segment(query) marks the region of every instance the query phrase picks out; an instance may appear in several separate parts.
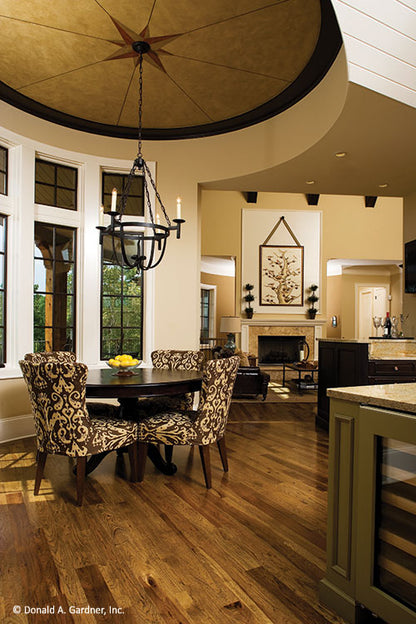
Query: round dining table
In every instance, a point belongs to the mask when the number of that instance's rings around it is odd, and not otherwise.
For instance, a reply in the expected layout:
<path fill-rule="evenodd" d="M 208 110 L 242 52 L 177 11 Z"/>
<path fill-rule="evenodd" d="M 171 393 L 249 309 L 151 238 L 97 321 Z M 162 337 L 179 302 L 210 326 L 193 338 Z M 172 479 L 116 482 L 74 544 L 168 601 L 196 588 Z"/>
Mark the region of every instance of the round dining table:
<path fill-rule="evenodd" d="M 120 417 L 129 420 L 136 420 L 138 411 L 140 397 L 150 397 L 173 396 L 200 391 L 202 382 L 202 372 L 195 371 L 173 370 L 139 367 L 129 375 L 119 374 L 110 368 L 100 369 L 89 369 L 86 384 L 86 397 L 104 399 L 108 398 L 117 399 L 120 405 Z M 170 475 L 176 473 L 176 466 L 171 462 L 166 462 L 159 452 L 159 446 L 148 444 L 148 456 L 159 470 L 165 474 Z M 87 463 L 87 474 L 95 469 L 107 453 L 103 453 L 92 456 Z"/>

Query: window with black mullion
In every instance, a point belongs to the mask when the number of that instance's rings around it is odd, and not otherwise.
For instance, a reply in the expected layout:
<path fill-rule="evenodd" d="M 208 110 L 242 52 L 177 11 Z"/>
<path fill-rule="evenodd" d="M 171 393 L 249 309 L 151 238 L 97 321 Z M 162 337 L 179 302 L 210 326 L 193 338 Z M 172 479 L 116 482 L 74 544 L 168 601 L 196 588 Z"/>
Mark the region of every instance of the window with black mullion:
<path fill-rule="evenodd" d="M 72 167 L 39 159 L 35 160 L 35 203 L 48 205 L 71 210 L 77 210 L 77 169 Z"/>

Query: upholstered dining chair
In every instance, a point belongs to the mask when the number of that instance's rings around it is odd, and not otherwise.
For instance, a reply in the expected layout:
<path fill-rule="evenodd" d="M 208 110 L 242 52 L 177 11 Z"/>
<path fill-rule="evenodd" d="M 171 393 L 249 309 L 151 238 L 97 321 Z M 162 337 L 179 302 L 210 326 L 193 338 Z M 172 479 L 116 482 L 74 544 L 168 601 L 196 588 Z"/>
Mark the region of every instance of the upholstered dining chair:
<path fill-rule="evenodd" d="M 76 363 L 76 356 L 74 352 L 68 351 L 42 351 L 44 352 L 28 353 L 24 355 L 24 360 L 34 363 L 39 363 L 48 361 L 52 361 L 70 363 Z"/>
<path fill-rule="evenodd" d="M 149 415 L 138 422 L 138 481 L 142 481 L 144 476 L 147 448 L 148 443 L 162 443 L 166 445 L 198 445 L 200 453 L 206 487 L 210 489 L 212 484 L 210 462 L 210 445 L 216 442 L 219 450 L 224 472 L 228 472 L 228 463 L 225 442 L 225 431 L 233 388 L 240 361 L 238 357 L 234 356 L 226 359 L 208 361 L 204 366 L 198 410 L 164 411 Z"/>
<path fill-rule="evenodd" d="M 77 459 L 76 473 L 77 477 L 77 504 L 82 506 L 86 469 L 87 456 L 119 449 L 124 447 L 128 447 L 131 466 L 131 478 L 134 479 L 137 473 L 137 442 L 138 427 L 136 423 L 117 418 L 118 407 L 111 411 L 101 412 L 99 417 L 92 416 L 86 406 L 86 382 L 88 369 L 85 364 L 72 362 L 59 362 L 50 358 L 49 361 L 35 363 L 26 359 L 19 362 L 29 392 L 35 424 L 38 452 L 38 459 L 34 490 L 34 495 L 38 494 L 48 453 L 66 455 Z"/>
<path fill-rule="evenodd" d="M 204 356 L 203 352 L 198 350 L 178 350 L 160 349 L 152 352 L 151 357 L 154 368 L 170 370 L 202 371 Z M 158 397 L 147 399 L 139 402 L 139 410 L 138 417 L 142 418 L 143 414 L 147 413 L 152 414 L 162 411 L 174 411 L 189 410 L 193 408 L 194 400 L 194 393 L 186 393 L 180 395 L 169 397 Z M 172 463 L 173 449 L 173 445 L 165 445 L 165 458 L 168 463 Z"/>
<path fill-rule="evenodd" d="M 151 354 L 152 363 L 155 368 L 173 370 L 201 371 L 203 366 L 203 352 L 198 350 L 154 350 Z M 168 401 L 167 405 L 176 409 L 192 409 L 193 405 L 194 397 L 193 393 L 187 393 L 178 396 L 164 399 Z"/>

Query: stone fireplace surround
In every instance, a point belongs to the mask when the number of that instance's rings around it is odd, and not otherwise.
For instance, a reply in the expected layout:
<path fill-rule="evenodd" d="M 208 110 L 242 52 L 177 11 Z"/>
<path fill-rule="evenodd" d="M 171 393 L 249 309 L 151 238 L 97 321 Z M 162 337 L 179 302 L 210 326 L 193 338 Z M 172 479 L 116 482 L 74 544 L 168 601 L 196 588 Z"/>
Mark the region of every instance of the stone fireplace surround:
<path fill-rule="evenodd" d="M 326 320 L 317 319 L 311 320 L 306 319 L 286 320 L 276 320 L 242 319 L 241 324 L 241 350 L 254 355 L 258 358 L 258 336 L 304 336 L 310 348 L 309 360 L 316 360 L 318 357 L 318 345 L 317 340 L 322 337 L 322 327 L 326 324 Z"/>

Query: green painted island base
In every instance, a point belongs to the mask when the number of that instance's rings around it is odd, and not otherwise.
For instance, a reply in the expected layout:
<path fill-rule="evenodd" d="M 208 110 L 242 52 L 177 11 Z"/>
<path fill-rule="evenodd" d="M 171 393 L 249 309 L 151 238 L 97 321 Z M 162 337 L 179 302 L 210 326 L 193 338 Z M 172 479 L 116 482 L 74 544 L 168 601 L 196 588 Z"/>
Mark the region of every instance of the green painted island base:
<path fill-rule="evenodd" d="M 415 580 L 416 558 L 416 534 L 414 530 L 416 513 L 416 383 L 333 389 L 327 392 L 331 397 L 329 441 L 328 493 L 327 562 L 325 578 L 319 584 L 319 600 L 351 624 L 365 624 L 376 620 L 390 624 L 416 624 L 416 603 Z"/>

